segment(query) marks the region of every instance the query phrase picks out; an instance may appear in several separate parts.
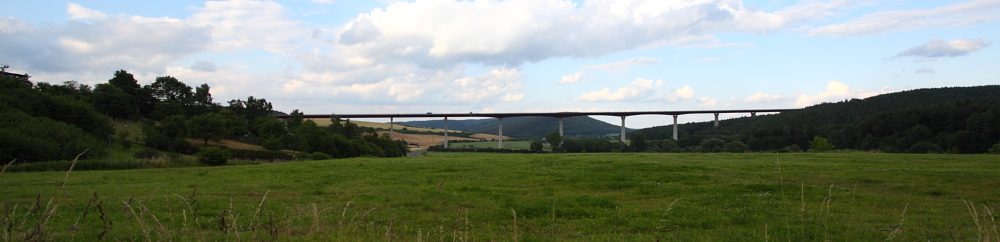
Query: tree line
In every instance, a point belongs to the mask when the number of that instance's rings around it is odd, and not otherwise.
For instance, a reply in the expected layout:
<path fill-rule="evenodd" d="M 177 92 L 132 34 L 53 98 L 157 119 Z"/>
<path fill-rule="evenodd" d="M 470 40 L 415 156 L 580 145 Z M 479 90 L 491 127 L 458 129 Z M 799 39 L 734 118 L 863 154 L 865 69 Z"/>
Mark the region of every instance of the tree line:
<path fill-rule="evenodd" d="M 816 137 L 823 138 L 839 149 L 874 150 L 883 152 L 912 153 L 979 153 L 990 152 L 993 147 L 1000 149 L 1000 97 L 1000 86 L 983 86 L 979 87 L 964 87 L 921 89 L 881 95 L 865 99 L 854 99 L 831 103 L 824 103 L 798 110 L 774 115 L 765 115 L 724 120 L 716 128 L 712 122 L 689 123 L 679 126 L 680 139 L 674 143 L 682 149 L 699 146 L 705 139 L 717 138 L 728 142 L 735 141 L 744 142 L 751 151 L 791 151 L 807 149 Z M 654 139 L 667 140 L 672 138 L 672 126 L 660 126 L 636 131 Z"/>
<path fill-rule="evenodd" d="M 141 87 L 133 75 L 124 70 L 118 70 L 107 82 L 90 86 L 71 81 L 60 84 L 35 83 L 12 79 L 0 80 L 0 124 L 0 159 L 7 160 L 17 159 L 23 162 L 72 159 L 83 150 L 89 150 L 82 158 L 98 157 L 107 154 L 106 146 L 113 138 L 115 132 L 109 119 L 141 120 L 142 142 L 147 146 L 180 153 L 193 154 L 200 150 L 185 139 L 198 139 L 207 147 L 209 141 L 231 139 L 262 146 L 269 150 L 289 150 L 294 152 L 317 153 L 335 158 L 366 156 L 385 157 L 399 157 L 409 153 L 405 141 L 391 141 L 387 135 L 379 136 L 374 129 L 363 128 L 334 116 L 332 125 L 322 127 L 310 120 L 303 120 L 301 112 L 295 110 L 287 123 L 277 119 L 271 103 L 262 98 L 232 99 L 224 105 L 213 101 L 209 85 L 202 84 L 193 88 L 171 76 L 158 77 L 150 84 Z"/>

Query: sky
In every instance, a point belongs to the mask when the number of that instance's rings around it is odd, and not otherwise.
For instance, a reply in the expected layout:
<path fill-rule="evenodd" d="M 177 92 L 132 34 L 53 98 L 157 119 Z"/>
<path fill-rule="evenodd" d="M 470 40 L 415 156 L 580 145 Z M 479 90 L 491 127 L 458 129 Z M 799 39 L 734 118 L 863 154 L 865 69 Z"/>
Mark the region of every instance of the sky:
<path fill-rule="evenodd" d="M 69 80 L 91 85 L 108 81 L 116 70 L 127 70 L 144 86 L 160 76 L 171 76 L 193 87 L 207 82 L 217 103 L 253 96 L 270 100 L 276 111 L 290 112 L 296 108 L 307 114 L 400 113 L 670 111 L 793 108 L 921 88 L 1000 85 L 1000 51 L 992 42 L 1000 38 L 1000 0 L 944 1 L 869 0 L 620 0 L 472 0 L 360 1 L 356 0 L 218 1 L 0 0 L 0 65 L 10 65 L 9 72 L 30 74 L 35 82 L 61 83 Z M 671 124 L 670 116 L 634 116 L 627 119 L 626 127 L 641 128 Z M 680 123 L 712 120 L 712 114 L 679 116 Z M 613 124 L 620 124 L 620 118 L 593 116 Z M 747 114 L 722 114 L 722 120 Z"/>

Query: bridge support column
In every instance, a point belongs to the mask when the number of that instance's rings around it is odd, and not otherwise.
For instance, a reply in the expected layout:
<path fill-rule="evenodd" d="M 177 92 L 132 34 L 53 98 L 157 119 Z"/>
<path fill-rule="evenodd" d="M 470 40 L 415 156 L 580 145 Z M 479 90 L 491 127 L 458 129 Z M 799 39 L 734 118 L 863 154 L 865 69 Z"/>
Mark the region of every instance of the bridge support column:
<path fill-rule="evenodd" d="M 390 117 L 390 140 L 394 140 L 394 125 L 393 127 L 394 121 L 393 123 L 394 118 L 392 117 Z"/>
<path fill-rule="evenodd" d="M 755 117 L 756 116 L 756 112 L 751 112 L 751 117 Z"/>
<path fill-rule="evenodd" d="M 444 144 L 443 142 L 444 148 L 448 148 L 449 147 L 448 142 L 449 144 L 448 135 L 448 117 L 444 117 Z"/>
<path fill-rule="evenodd" d="M 559 132 L 560 136 L 564 136 L 563 129 L 563 119 L 561 116 L 559 119 Z"/>
<path fill-rule="evenodd" d="M 715 118 L 714 127 L 718 127 L 719 125 L 719 113 L 714 113 Z"/>
<path fill-rule="evenodd" d="M 678 126 L 677 121 L 678 115 L 673 115 L 673 137 L 672 137 L 675 141 L 678 140 Z"/>
<path fill-rule="evenodd" d="M 626 134 L 625 121 L 626 117 L 624 116 L 621 117 L 622 122 L 621 127 L 621 140 L 622 144 L 624 144 L 626 140 Z"/>
<path fill-rule="evenodd" d="M 504 118 L 498 118 L 499 122 L 498 143 L 499 142 L 498 148 L 503 149 L 503 142 L 502 123 L 502 119 Z"/>

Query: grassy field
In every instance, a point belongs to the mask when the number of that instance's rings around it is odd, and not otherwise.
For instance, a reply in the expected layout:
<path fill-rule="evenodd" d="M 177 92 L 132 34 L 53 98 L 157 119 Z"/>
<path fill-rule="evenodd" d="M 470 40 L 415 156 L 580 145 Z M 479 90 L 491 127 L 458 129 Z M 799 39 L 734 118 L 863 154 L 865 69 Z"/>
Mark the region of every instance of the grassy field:
<path fill-rule="evenodd" d="M 643 153 L 565 154 L 496 154 L 432 153 L 425 157 L 381 159 L 365 158 L 235 166 L 149 169 L 144 170 L 5 173 L 0 176 L 0 209 L 3 213 L 3 241 L 39 240 L 76 241 L 112 240 L 307 241 L 311 240 L 388 241 L 820 241 L 987 241 L 997 241 L 996 210 L 1000 204 L 1000 155 L 926 155 L 847 153 L 647 154 Z"/>

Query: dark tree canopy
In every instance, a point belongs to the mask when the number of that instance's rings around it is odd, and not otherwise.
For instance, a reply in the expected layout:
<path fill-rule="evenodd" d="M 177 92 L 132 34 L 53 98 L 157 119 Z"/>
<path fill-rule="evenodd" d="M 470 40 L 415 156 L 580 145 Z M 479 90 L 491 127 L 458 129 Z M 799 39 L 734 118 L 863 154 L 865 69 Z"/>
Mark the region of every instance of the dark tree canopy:
<path fill-rule="evenodd" d="M 139 114 L 134 97 L 128 94 L 116 86 L 109 84 L 97 84 L 93 92 L 94 106 L 95 110 L 114 118 L 123 119 L 127 119 L 135 117 Z"/>

